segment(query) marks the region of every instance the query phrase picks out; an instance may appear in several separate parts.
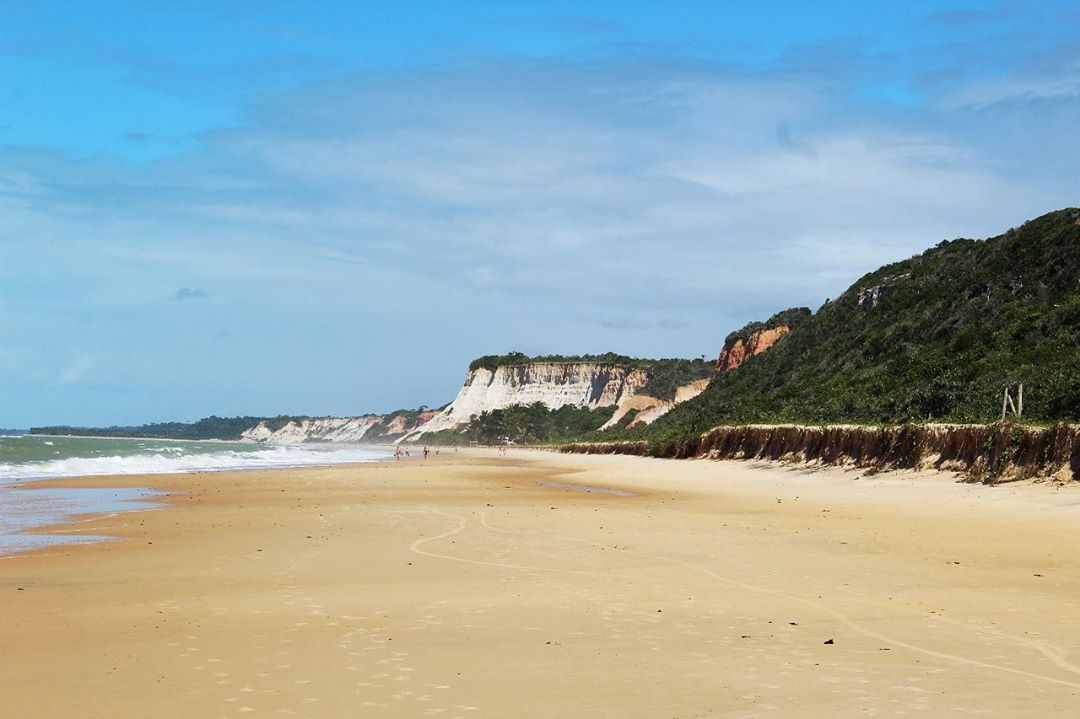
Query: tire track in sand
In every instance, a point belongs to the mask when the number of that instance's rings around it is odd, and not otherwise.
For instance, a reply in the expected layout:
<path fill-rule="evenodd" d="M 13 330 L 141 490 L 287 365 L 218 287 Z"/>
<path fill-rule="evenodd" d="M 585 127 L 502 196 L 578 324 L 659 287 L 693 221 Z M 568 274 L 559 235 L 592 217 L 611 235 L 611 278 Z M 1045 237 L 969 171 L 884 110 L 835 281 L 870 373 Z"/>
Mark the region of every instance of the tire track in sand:
<path fill-rule="evenodd" d="M 527 531 L 503 529 L 490 524 L 484 511 L 480 511 L 480 524 L 486 530 L 497 533 L 540 537 L 548 541 L 556 540 L 580 544 L 681 567 L 709 577 L 726 585 L 778 598 L 812 608 L 832 617 L 855 633 L 920 654 L 948 662 L 1000 672 L 1048 683 L 1080 689 L 1080 682 L 1059 678 L 940 651 L 901 640 L 861 625 L 845 613 L 823 602 L 728 577 L 708 568 L 683 560 L 624 549 L 585 540 L 562 537 Z M 411 543 L 408 549 L 417 555 L 480 566 L 523 571 L 535 571 L 594 576 L 598 575 L 642 581 L 658 581 L 653 577 L 547 567 L 472 559 L 421 549 L 424 545 L 459 534 L 469 526 L 469 519 L 463 516 L 424 506 L 419 512 L 439 515 L 455 520 L 457 526 L 440 534 L 421 538 Z M 1025 639 L 1009 637 L 1014 641 L 1033 649 L 1064 671 L 1080 674 L 1080 668 L 1065 661 L 1059 651 Z"/>

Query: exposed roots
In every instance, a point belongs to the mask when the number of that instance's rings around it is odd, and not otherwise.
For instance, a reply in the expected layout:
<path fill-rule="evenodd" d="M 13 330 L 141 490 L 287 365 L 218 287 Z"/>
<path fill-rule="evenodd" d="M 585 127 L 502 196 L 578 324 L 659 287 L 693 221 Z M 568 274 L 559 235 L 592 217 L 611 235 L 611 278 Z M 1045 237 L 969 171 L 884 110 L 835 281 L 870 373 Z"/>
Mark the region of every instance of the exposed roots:
<path fill-rule="evenodd" d="M 898 469 L 936 469 L 959 472 L 969 480 L 989 484 L 1041 476 L 1080 478 L 1080 427 L 1063 423 L 1041 428 L 1005 423 L 986 425 L 956 425 L 934 424 L 879 427 L 842 425 L 826 426 L 770 425 L 721 426 L 698 436 L 651 443 L 640 441 L 601 443 L 581 443 L 564 446 L 561 451 L 574 453 L 643 455 L 671 458 L 696 458 L 762 460 L 848 466 L 877 470 Z"/>

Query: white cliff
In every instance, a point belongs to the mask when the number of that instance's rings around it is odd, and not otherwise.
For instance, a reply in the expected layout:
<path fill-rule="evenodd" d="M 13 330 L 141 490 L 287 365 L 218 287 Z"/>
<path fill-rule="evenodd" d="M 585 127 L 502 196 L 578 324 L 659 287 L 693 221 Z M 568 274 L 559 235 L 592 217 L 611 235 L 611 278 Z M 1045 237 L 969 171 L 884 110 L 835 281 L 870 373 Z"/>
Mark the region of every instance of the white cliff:
<path fill-rule="evenodd" d="M 385 418 L 377 415 L 349 418 L 329 418 L 288 422 L 279 429 L 271 430 L 265 422 L 242 433 L 243 440 L 281 444 L 296 444 L 308 441 L 341 442 L 358 442 L 363 441 L 369 430 Z"/>
<path fill-rule="evenodd" d="M 469 369 L 464 384 L 452 402 L 441 410 L 354 417 L 295 420 L 273 430 L 265 421 L 241 434 L 244 440 L 283 444 L 295 444 L 312 441 L 327 442 L 418 441 L 424 434 L 460 427 L 482 413 L 513 406 L 541 403 L 554 410 L 567 406 L 592 409 L 615 406 L 615 414 L 601 429 L 616 425 L 629 411 L 637 411 L 631 426 L 651 423 L 678 404 L 700 393 L 708 383 L 708 378 L 680 386 L 673 401 L 650 396 L 647 392 L 650 377 L 647 371 L 610 363 L 578 361 L 539 361 Z"/>
<path fill-rule="evenodd" d="M 456 427 L 486 411 L 541 402 L 551 409 L 567 406 L 594 408 L 615 405 L 632 395 L 649 380 L 644 371 L 614 365 L 579 362 L 541 362 L 497 367 L 493 370 L 483 367 L 469 370 L 463 386 L 451 404 L 420 428 L 419 433 L 435 432 Z"/>
<path fill-rule="evenodd" d="M 415 440 L 426 433 L 459 427 L 483 412 L 540 402 L 553 410 L 569 405 L 584 408 L 617 407 L 615 418 L 604 427 L 612 426 L 629 411 L 635 409 L 641 411 L 634 423 L 650 423 L 676 404 L 699 394 L 709 381 L 703 380 L 679 388 L 675 401 L 668 401 L 638 393 L 648 384 L 649 376 L 645 371 L 616 365 L 590 362 L 532 362 L 498 367 L 493 369 L 482 367 L 467 372 L 464 385 L 451 403 L 406 439 Z"/>

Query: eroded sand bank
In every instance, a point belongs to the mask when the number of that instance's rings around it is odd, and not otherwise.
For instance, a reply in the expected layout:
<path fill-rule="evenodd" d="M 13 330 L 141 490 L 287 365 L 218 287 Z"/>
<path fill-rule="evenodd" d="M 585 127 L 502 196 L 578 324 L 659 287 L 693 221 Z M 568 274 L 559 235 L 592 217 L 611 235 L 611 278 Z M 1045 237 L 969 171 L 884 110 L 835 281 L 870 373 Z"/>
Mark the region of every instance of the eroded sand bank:
<path fill-rule="evenodd" d="M 68 480 L 66 484 L 153 487 L 177 494 L 168 510 L 122 514 L 67 527 L 65 531 L 120 536 L 123 542 L 52 549 L 0 560 L 0 708 L 11 717 L 396 717 L 1001 716 L 1077 716 L 1080 697 L 1080 489 L 1014 485 L 992 488 L 957 485 L 944 476 L 866 478 L 836 470 L 818 473 L 745 464 L 516 453 L 445 453 L 428 460 L 245 473 Z M 580 492 L 591 485 L 619 492 Z"/>

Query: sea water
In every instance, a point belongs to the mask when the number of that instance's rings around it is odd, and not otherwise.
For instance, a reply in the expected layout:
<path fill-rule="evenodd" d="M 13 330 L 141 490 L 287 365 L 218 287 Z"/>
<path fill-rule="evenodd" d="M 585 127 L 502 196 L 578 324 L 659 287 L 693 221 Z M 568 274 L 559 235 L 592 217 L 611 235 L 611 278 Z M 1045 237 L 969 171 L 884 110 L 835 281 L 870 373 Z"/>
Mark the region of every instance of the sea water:
<path fill-rule="evenodd" d="M 373 461 L 389 456 L 389 450 L 351 445 L 312 445 L 286 446 L 231 442 L 205 442 L 170 440 L 41 436 L 18 436 L 0 436 L 0 556 L 54 544 L 108 539 L 101 537 L 26 534 L 27 529 L 61 523 L 77 515 L 149 509 L 161 506 L 153 501 L 156 493 L 149 489 L 47 488 L 28 488 L 24 486 L 30 480 L 101 475 L 164 474 L 320 465 Z"/>

